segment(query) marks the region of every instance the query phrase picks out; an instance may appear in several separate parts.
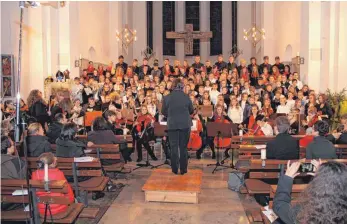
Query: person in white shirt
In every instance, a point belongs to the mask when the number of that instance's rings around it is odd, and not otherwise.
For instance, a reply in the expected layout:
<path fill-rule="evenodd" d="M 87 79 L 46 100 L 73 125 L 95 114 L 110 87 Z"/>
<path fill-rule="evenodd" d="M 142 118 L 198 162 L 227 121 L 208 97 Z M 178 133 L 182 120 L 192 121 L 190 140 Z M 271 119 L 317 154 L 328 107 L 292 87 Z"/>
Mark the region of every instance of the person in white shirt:
<path fill-rule="evenodd" d="M 236 98 L 232 98 L 231 101 L 227 114 L 227 116 L 231 119 L 233 123 L 238 124 L 242 123 L 243 121 L 243 111 L 238 102 Z"/>
<path fill-rule="evenodd" d="M 300 81 L 299 74 L 296 72 L 294 72 L 293 75 L 293 79 L 296 79 L 297 81 L 297 87 L 300 91 L 303 87 L 303 83 Z"/>
<path fill-rule="evenodd" d="M 277 108 L 276 114 L 277 113 L 282 113 L 286 114 L 290 113 L 290 109 L 288 105 L 286 103 L 286 98 L 283 96 L 281 96 L 280 99 L 280 104 Z"/>
<path fill-rule="evenodd" d="M 82 97 L 82 93 L 84 88 L 82 84 L 80 82 L 80 78 L 76 77 L 75 79 L 74 77 L 74 84 L 72 85 L 71 92 L 72 99 L 76 99 L 80 100 L 81 103 L 83 101 Z"/>
<path fill-rule="evenodd" d="M 273 129 L 270 124 L 267 123 L 267 119 L 262 115 L 259 115 L 257 118 L 257 123 L 261 129 L 265 136 L 273 136 Z"/>
<path fill-rule="evenodd" d="M 213 104 L 216 105 L 218 96 L 220 95 L 220 92 L 216 89 L 218 89 L 218 85 L 216 83 L 212 85 L 212 90 L 210 92 L 210 98 Z"/>
<path fill-rule="evenodd" d="M 294 98 L 294 94 L 292 92 L 288 92 L 287 107 L 288 105 L 291 111 L 292 107 L 293 109 L 295 105 L 295 100 L 292 98 Z"/>

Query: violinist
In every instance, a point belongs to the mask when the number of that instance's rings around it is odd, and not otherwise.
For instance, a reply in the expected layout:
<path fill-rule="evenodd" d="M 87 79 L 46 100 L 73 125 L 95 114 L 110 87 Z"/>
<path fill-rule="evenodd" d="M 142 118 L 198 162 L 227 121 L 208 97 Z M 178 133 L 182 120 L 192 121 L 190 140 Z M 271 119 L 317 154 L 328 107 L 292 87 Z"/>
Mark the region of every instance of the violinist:
<path fill-rule="evenodd" d="M 258 132 L 259 128 L 256 121 L 260 119 L 258 110 L 258 106 L 256 104 L 252 104 L 251 107 L 251 113 L 239 126 L 240 130 L 241 129 L 249 131 L 247 133 L 251 135 L 256 135 Z"/>
<path fill-rule="evenodd" d="M 308 101 L 305 105 L 305 115 L 308 116 L 308 109 L 312 107 L 315 107 L 317 110 L 319 106 L 316 102 L 316 98 L 315 94 L 310 94 L 308 97 Z"/>
<path fill-rule="evenodd" d="M 267 119 L 264 115 L 258 115 L 256 121 L 257 119 L 257 124 L 260 129 L 254 134 L 257 136 L 273 136 L 273 130 L 270 124 L 268 124 Z"/>
<path fill-rule="evenodd" d="M 302 122 L 302 123 L 306 129 L 308 127 L 313 127 L 315 123 L 319 120 L 321 120 L 321 119 L 318 113 L 317 112 L 317 108 L 314 106 L 310 106 L 308 109 L 308 114 L 305 121 L 304 119 Z"/>
<path fill-rule="evenodd" d="M 232 122 L 228 116 L 226 114 L 222 105 L 217 105 L 216 108 L 213 118 L 210 120 L 211 122 L 226 123 L 232 123 Z M 222 148 L 226 148 L 225 153 L 225 157 L 228 158 L 230 157 L 228 153 L 230 144 L 231 144 L 231 138 L 220 138 L 218 143 L 218 146 Z M 209 140 L 210 145 L 212 152 L 212 159 L 214 159 L 216 155 L 215 154 L 214 146 L 216 146 L 217 144 L 217 137 L 216 136 L 212 142 L 210 138 Z"/>
<path fill-rule="evenodd" d="M 144 146 L 148 153 L 154 161 L 158 160 L 154 154 L 148 142 L 155 136 L 150 136 L 150 133 L 148 129 L 150 128 L 152 124 L 155 120 L 153 116 L 150 114 L 148 112 L 147 106 L 143 105 L 141 108 L 141 112 L 138 117 L 136 121 L 134 123 L 134 137 L 136 140 L 136 147 L 138 155 L 137 163 L 142 161 L 142 146 Z"/>

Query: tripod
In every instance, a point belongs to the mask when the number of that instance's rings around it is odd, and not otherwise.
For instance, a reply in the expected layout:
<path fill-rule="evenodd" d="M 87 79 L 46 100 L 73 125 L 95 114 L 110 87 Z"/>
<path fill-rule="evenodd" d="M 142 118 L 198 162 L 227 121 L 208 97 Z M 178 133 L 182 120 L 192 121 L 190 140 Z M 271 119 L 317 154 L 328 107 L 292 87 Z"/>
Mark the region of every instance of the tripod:
<path fill-rule="evenodd" d="M 231 128 L 232 130 L 231 124 L 220 123 L 214 122 L 208 122 L 206 126 L 207 128 L 208 136 L 211 137 L 217 137 L 217 148 L 216 163 L 206 165 L 209 166 L 215 166 L 215 167 L 212 172 L 213 174 L 217 171 L 218 167 L 222 167 L 223 168 L 219 170 L 230 168 L 230 166 L 223 165 L 222 162 L 224 163 L 224 160 L 220 161 L 219 154 L 220 147 L 219 145 L 219 141 L 221 137 L 232 137 L 232 135 Z"/>

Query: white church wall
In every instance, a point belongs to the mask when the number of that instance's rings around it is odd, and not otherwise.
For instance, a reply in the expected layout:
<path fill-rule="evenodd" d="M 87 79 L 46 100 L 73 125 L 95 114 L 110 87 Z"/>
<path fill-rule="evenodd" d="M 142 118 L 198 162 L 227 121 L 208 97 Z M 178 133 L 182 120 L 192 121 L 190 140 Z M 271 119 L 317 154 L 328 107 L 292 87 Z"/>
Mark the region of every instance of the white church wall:
<path fill-rule="evenodd" d="M 338 62 L 336 59 L 336 62 L 338 66 L 338 76 L 337 89 L 340 90 L 344 88 L 347 88 L 347 76 L 345 66 L 347 59 L 347 42 L 346 44 L 347 36 L 347 2 L 339 2 L 339 26 L 338 31 L 339 39 L 338 56 Z M 334 74 L 329 74 L 332 75 Z"/>
<path fill-rule="evenodd" d="M 243 39 L 243 30 L 246 29 L 250 28 L 252 26 L 251 13 L 251 5 L 252 5 L 250 1 L 241 1 L 237 3 L 238 5 L 238 26 L 237 30 L 238 36 L 238 46 L 243 52 L 243 54 L 239 56 L 238 60 L 237 61 L 239 62 L 241 58 L 245 59 L 249 64 L 249 58 L 253 56 L 252 53 L 252 49 L 253 47 L 250 42 Z"/>
<path fill-rule="evenodd" d="M 79 46 L 80 54 L 85 58 L 89 56 L 89 50 L 92 46 L 95 50 L 94 58 L 87 58 L 95 61 L 107 63 L 109 60 L 109 21 L 109 2 L 91 2 L 78 2 L 79 8 L 78 12 L 79 14 L 79 33 L 80 38 L 78 43 L 70 43 L 73 44 L 78 44 Z"/>

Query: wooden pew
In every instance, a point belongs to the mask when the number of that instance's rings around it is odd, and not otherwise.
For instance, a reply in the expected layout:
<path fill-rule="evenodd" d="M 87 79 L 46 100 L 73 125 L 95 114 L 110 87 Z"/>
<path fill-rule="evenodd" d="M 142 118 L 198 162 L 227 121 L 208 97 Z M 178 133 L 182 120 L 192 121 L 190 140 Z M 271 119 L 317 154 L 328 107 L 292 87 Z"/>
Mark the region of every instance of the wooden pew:
<path fill-rule="evenodd" d="M 41 217 L 39 218 L 42 222 L 44 217 L 40 215 L 36 206 L 38 202 L 42 203 L 59 204 L 67 205 L 68 209 L 64 212 L 52 216 L 54 223 L 73 223 L 81 212 L 83 208 L 83 203 L 71 203 L 67 197 L 63 196 L 37 196 L 35 192 L 38 191 L 44 191 L 44 182 L 36 180 L 30 180 L 30 184 L 32 188 L 33 202 L 34 203 L 33 210 L 36 217 Z M 12 192 L 16 190 L 21 190 L 26 188 L 26 180 L 17 180 L 1 179 L 1 202 L 4 203 L 29 203 L 28 195 L 20 196 L 12 196 Z M 31 216 L 29 212 L 25 212 L 23 206 L 18 209 L 7 211 L 1 211 L 1 221 L 27 221 Z M 67 193 L 67 181 L 51 181 L 48 185 L 51 192 L 62 193 Z M 51 221 L 51 217 L 48 212 L 47 216 L 47 220 Z"/>
<path fill-rule="evenodd" d="M 252 195 L 257 194 L 270 194 L 270 185 L 264 182 L 264 180 L 269 179 L 277 180 L 280 176 L 280 171 L 282 166 L 285 171 L 287 164 L 287 160 L 265 160 L 265 166 L 262 166 L 262 160 L 250 160 L 249 166 L 246 165 L 242 167 L 244 171 L 248 169 L 249 179 L 245 179 L 245 183 L 248 193 L 248 194 Z M 337 159 L 335 160 L 322 160 L 323 162 L 328 161 L 335 161 L 347 164 L 347 159 Z M 304 162 L 308 163 L 312 160 L 307 160 Z M 301 174 L 299 177 L 303 177 Z M 295 160 L 290 161 L 294 162 Z"/>
<path fill-rule="evenodd" d="M 247 141 L 252 142 L 255 144 L 265 144 L 270 141 L 274 139 L 276 137 L 274 136 L 233 136 L 232 138 L 232 142 L 237 143 L 239 143 L 243 141 Z M 306 135 L 292 135 L 292 137 L 299 140 L 300 139 L 304 137 Z"/>
<path fill-rule="evenodd" d="M 100 192 L 104 190 L 109 181 L 109 177 L 104 176 L 101 165 L 100 160 L 96 158 L 91 162 L 75 162 L 74 158 L 62 158 L 58 157 L 58 164 L 57 168 L 58 168 L 63 172 L 65 176 L 72 176 L 74 181 L 73 186 L 75 190 L 75 197 L 80 196 L 79 192 L 81 191 L 96 192 Z M 28 165 L 29 169 L 36 169 L 37 165 L 38 157 L 29 157 L 28 160 Z M 78 177 L 91 177 L 87 181 L 78 182 Z"/>
<path fill-rule="evenodd" d="M 98 158 L 102 163 L 102 160 L 113 160 L 118 161 L 111 165 L 102 165 L 102 168 L 107 172 L 121 172 L 124 168 L 125 163 L 123 159 L 119 150 L 119 145 L 117 144 L 101 144 L 99 145 L 95 144 L 95 145 L 87 147 L 84 153 L 88 156 Z M 56 151 L 56 145 L 52 144 L 51 146 L 53 151 Z"/>
<path fill-rule="evenodd" d="M 292 188 L 292 192 L 291 195 L 294 200 L 292 200 L 292 202 L 294 205 L 296 201 L 295 199 L 299 197 L 301 193 L 305 190 L 308 185 L 309 184 L 293 184 Z M 270 197 L 269 208 L 273 209 L 273 200 L 275 196 L 277 189 L 277 185 L 271 185 L 270 188 Z"/>

